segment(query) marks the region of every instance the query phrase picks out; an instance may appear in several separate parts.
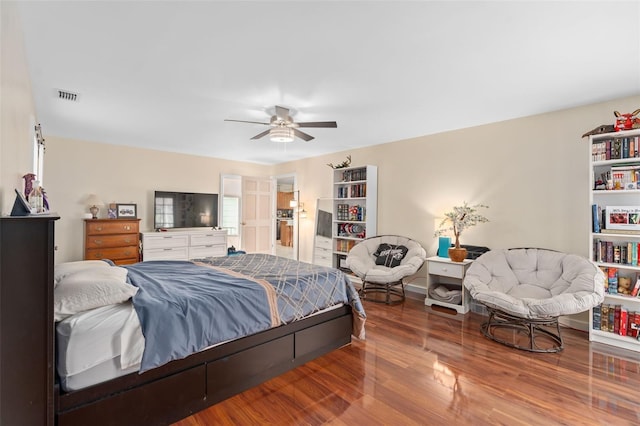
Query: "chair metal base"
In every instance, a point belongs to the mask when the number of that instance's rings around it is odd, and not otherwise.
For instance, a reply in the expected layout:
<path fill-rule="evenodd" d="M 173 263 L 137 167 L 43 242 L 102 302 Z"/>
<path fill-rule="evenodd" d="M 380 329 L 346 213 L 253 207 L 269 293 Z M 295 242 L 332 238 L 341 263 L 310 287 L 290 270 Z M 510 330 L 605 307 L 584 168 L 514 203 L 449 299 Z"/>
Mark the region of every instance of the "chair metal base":
<path fill-rule="evenodd" d="M 401 303 L 405 300 L 404 284 L 402 280 L 392 283 L 387 283 L 383 284 L 377 283 L 373 283 L 363 280 L 362 285 L 358 293 L 362 299 L 378 303 L 385 303 L 389 305 Z M 383 295 L 383 298 L 376 298 L 375 295 Z M 366 298 L 368 293 L 373 297 Z"/>
<path fill-rule="evenodd" d="M 488 338 L 504 345 L 526 351 L 542 353 L 555 353 L 563 350 L 563 342 L 557 317 L 544 319 L 530 319 L 518 317 L 493 308 L 488 307 L 489 315 L 488 321 L 482 324 L 481 329 L 482 333 Z M 528 346 L 522 346 L 514 342 L 508 341 L 495 336 L 495 330 L 504 328 L 522 332 L 528 337 Z M 536 343 L 536 338 L 540 338 L 551 342 L 549 347 L 540 348 Z"/>

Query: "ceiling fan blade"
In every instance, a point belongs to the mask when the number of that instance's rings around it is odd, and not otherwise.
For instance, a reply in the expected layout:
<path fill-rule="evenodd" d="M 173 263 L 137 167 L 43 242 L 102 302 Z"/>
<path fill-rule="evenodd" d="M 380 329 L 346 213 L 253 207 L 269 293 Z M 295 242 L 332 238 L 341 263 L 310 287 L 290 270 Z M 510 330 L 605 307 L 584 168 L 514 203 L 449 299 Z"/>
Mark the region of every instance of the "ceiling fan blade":
<path fill-rule="evenodd" d="M 292 130 L 297 137 L 306 141 L 310 141 L 310 140 L 314 139 L 314 137 L 306 133 L 300 131 L 294 128 Z"/>
<path fill-rule="evenodd" d="M 276 115 L 280 120 L 287 121 L 289 118 L 289 109 L 279 106 L 276 105 L 275 108 Z"/>
<path fill-rule="evenodd" d="M 246 123 L 257 124 L 266 125 L 270 125 L 271 123 L 258 122 L 254 121 L 237 120 L 231 119 L 226 119 L 223 121 L 237 122 Z"/>
<path fill-rule="evenodd" d="M 334 121 L 326 121 L 324 122 L 302 122 L 296 123 L 298 128 L 299 127 L 306 127 L 325 128 L 337 128 L 337 123 Z"/>
<path fill-rule="evenodd" d="M 272 129 L 268 129 L 255 136 L 250 139 L 252 140 L 256 140 L 261 138 L 269 134 L 271 130 Z"/>

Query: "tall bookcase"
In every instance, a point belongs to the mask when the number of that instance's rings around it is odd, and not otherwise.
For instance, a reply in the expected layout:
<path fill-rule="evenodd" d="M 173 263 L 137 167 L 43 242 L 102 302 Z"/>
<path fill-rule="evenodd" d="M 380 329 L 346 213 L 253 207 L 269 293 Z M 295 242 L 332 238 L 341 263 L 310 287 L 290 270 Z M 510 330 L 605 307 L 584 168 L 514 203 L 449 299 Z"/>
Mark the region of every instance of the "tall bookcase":
<path fill-rule="evenodd" d="M 640 129 L 590 136 L 589 147 L 591 177 L 590 181 L 589 202 L 592 218 L 589 252 L 593 261 L 605 272 L 605 298 L 603 304 L 592 309 L 589 316 L 589 340 L 640 352 L 640 345 L 634 323 L 640 325 L 640 297 L 620 293 L 617 285 L 628 279 L 632 289 L 640 278 L 640 216 L 633 213 L 634 207 L 640 210 L 640 160 L 639 147 Z"/>
<path fill-rule="evenodd" d="M 377 235 L 377 166 L 368 165 L 364 166 L 335 169 L 333 173 L 333 215 L 332 219 L 333 225 L 332 235 L 333 251 L 333 267 L 348 271 L 344 263 L 349 250 L 358 242 L 365 238 Z"/>

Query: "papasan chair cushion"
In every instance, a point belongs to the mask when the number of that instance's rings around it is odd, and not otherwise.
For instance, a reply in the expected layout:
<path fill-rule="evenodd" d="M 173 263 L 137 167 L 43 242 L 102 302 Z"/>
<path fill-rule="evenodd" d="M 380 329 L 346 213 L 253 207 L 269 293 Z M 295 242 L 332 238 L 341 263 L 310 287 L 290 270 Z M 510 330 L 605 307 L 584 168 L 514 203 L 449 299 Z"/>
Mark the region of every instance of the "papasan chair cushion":
<path fill-rule="evenodd" d="M 416 241 L 406 237 L 394 235 L 380 235 L 362 240 L 350 250 L 346 259 L 346 266 L 364 282 L 360 291 L 361 296 L 366 297 L 366 292 L 384 292 L 387 296 L 385 303 L 391 303 L 391 296 L 398 295 L 394 302 L 404 301 L 404 292 L 403 279 L 416 273 L 423 264 L 426 258 L 426 250 Z M 393 247 L 405 246 L 406 250 L 395 250 L 396 259 L 391 262 L 379 259 L 378 252 L 381 244 L 387 244 Z M 395 292 L 391 287 L 401 285 L 401 291 Z M 392 264 L 392 268 L 384 265 Z M 368 287 L 367 284 L 373 284 Z"/>
<path fill-rule="evenodd" d="M 558 328 L 559 350 L 562 348 L 557 317 L 586 311 L 602 302 L 604 297 L 604 274 L 594 263 L 580 256 L 544 249 L 507 249 L 489 251 L 475 260 L 466 273 L 463 283 L 474 299 L 488 307 L 490 312 L 489 325 L 483 324 L 483 332 L 489 327 L 499 324 L 492 323 L 495 314 L 528 326 L 538 321 L 550 320 L 546 325 L 550 324 Z M 518 321 L 519 317 L 529 321 Z"/>

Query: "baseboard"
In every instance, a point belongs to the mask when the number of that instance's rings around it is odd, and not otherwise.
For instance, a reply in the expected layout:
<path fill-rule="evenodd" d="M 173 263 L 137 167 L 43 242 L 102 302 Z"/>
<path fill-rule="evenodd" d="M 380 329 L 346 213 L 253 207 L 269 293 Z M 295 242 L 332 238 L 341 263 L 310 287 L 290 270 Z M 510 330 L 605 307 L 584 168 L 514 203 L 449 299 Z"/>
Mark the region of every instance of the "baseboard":
<path fill-rule="evenodd" d="M 573 316 L 561 316 L 558 321 L 560 325 L 582 331 L 587 332 L 589 329 L 588 324 L 588 320 L 586 321 L 582 319 L 571 317 Z"/>

